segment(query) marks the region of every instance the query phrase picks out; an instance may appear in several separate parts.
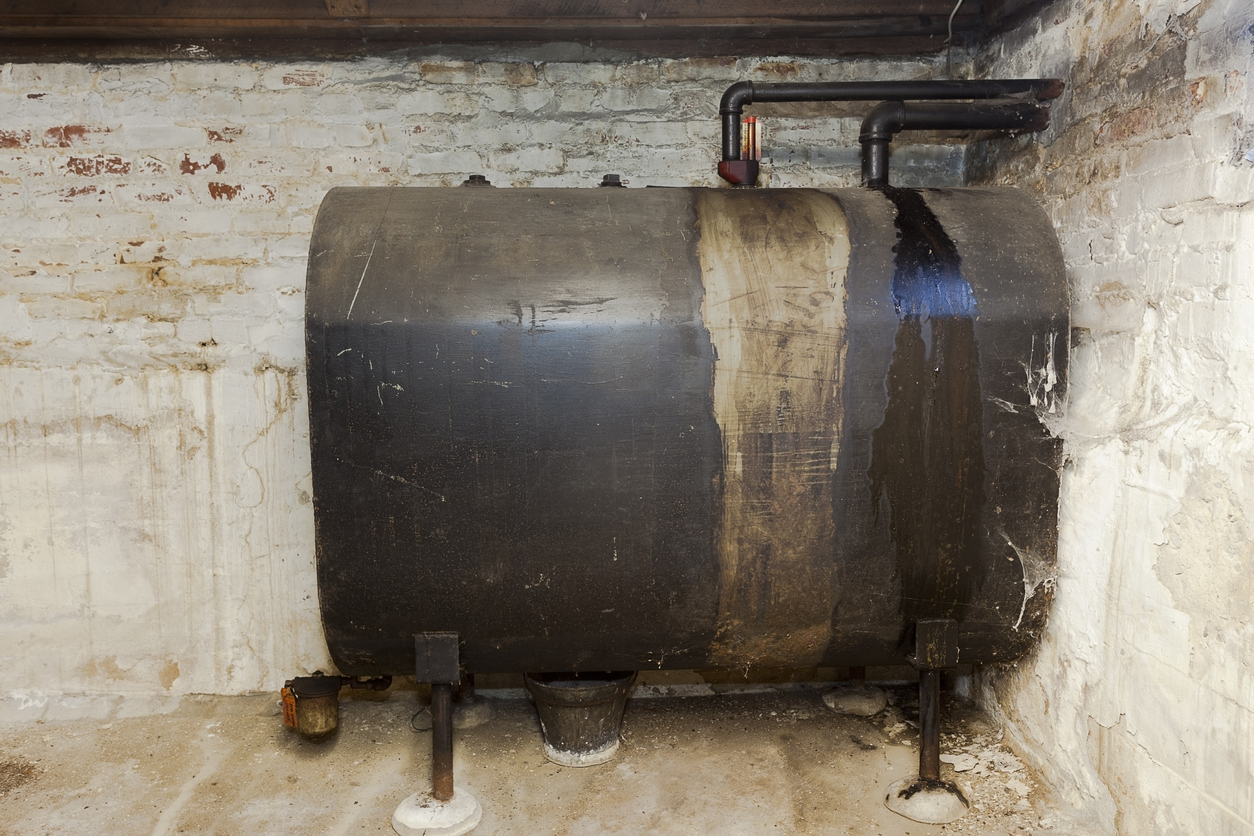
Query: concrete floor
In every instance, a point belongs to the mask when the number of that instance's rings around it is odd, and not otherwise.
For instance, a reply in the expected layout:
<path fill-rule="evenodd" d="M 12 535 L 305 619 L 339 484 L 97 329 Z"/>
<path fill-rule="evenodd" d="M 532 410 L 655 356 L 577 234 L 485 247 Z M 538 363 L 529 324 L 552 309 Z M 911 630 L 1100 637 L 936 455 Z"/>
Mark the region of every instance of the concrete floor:
<path fill-rule="evenodd" d="M 946 703 L 945 753 L 965 770 L 958 777 L 974 805 L 961 821 L 944 827 L 917 824 L 889 812 L 882 804 L 887 786 L 915 768 L 912 690 L 893 691 L 890 709 L 871 719 L 836 716 L 823 706 L 819 690 L 795 689 L 681 698 L 633 698 L 628 706 L 619 756 L 609 764 L 581 769 L 562 768 L 544 760 L 535 709 L 524 699 L 496 699 L 493 720 L 455 733 L 457 780 L 479 797 L 485 812 L 476 834 L 845 834 L 895 836 L 959 833 L 1011 836 L 1083 833 L 1057 821 L 1030 772 L 1000 741 L 1000 734 L 971 705 Z M 392 809 L 429 777 L 430 732 L 414 732 L 409 722 L 420 701 L 415 691 L 350 698 L 345 691 L 338 735 L 323 744 L 307 743 L 282 725 L 274 696 L 183 698 L 170 713 L 139 717 L 11 722 L 0 726 L 0 833 L 30 834 L 389 834 Z"/>

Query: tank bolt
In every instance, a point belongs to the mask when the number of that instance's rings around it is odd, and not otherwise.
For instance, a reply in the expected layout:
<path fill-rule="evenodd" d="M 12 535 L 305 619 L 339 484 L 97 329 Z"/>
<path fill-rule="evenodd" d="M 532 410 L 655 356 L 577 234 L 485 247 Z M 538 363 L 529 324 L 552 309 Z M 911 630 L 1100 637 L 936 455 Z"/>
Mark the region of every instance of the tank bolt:
<path fill-rule="evenodd" d="M 492 184 L 487 179 L 485 175 L 477 174 L 472 174 L 461 184 L 464 186 L 491 186 Z"/>
<path fill-rule="evenodd" d="M 610 174 L 605 174 L 600 184 L 601 187 L 625 187 L 626 185 L 622 180 L 620 175 L 612 173 Z"/>

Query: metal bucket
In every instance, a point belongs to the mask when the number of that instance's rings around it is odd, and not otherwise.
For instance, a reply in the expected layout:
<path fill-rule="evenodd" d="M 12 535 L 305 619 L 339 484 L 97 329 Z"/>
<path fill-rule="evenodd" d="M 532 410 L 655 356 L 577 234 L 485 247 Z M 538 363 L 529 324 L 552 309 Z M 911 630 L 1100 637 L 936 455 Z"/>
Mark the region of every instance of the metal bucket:
<path fill-rule="evenodd" d="M 535 700 L 544 739 L 545 758 L 562 766 L 583 767 L 605 763 L 613 758 L 619 748 L 620 730 L 628 691 L 635 677 L 635 672 L 618 671 L 583 673 L 538 673 L 524 675 L 525 687 Z"/>

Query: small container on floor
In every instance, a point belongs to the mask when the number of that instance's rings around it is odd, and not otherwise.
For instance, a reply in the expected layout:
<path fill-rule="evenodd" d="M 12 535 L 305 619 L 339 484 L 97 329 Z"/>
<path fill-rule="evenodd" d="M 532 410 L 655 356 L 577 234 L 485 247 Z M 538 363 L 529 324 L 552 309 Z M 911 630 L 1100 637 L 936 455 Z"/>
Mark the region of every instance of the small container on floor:
<path fill-rule="evenodd" d="M 549 760 L 562 766 L 583 767 L 605 763 L 613 758 L 619 747 L 619 734 L 628 691 L 635 677 L 635 672 L 615 672 L 526 674 L 524 678 L 525 687 L 535 700 L 544 739 L 544 753 Z"/>

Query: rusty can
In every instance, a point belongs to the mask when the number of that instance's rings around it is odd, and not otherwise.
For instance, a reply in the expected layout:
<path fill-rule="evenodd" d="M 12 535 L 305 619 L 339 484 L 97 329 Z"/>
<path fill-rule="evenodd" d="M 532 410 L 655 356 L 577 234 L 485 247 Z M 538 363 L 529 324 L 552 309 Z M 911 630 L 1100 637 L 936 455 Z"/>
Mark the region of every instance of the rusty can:
<path fill-rule="evenodd" d="M 301 736 L 312 741 L 325 740 L 338 729 L 339 693 L 342 678 L 335 676 L 313 675 L 305 677 L 299 677 L 289 681 L 284 689 L 284 724 L 294 727 Z M 291 714 L 296 722 L 289 722 L 288 693 L 294 706 Z"/>

